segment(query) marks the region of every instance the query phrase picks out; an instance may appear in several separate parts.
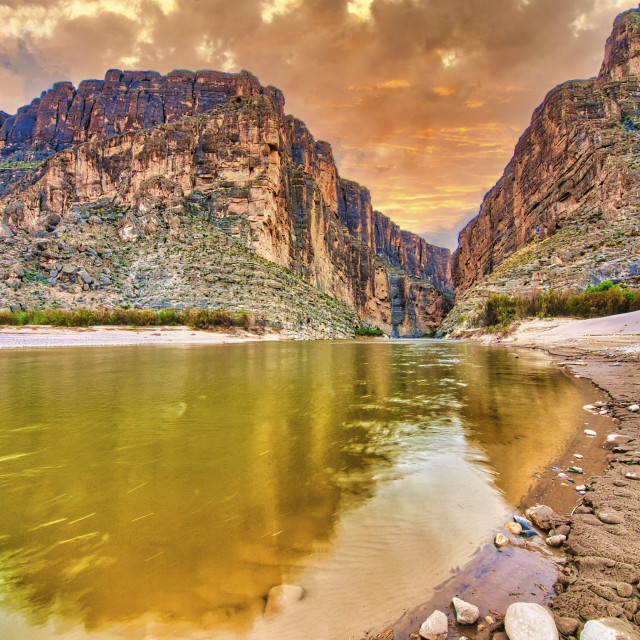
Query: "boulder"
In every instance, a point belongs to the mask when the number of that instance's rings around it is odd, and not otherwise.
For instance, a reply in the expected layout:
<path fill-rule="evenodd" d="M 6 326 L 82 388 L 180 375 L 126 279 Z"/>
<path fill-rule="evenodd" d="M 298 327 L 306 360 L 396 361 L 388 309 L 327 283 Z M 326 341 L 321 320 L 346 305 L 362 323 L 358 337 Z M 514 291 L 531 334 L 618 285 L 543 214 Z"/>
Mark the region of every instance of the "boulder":
<path fill-rule="evenodd" d="M 580 636 L 580 640 L 640 640 L 640 634 L 629 622 L 616 618 L 603 618 L 596 620 L 591 620 L 587 622 Z"/>
<path fill-rule="evenodd" d="M 283 584 L 272 587 L 269 591 L 265 611 L 266 615 L 278 613 L 304 597 L 305 593 L 303 588 L 299 586 Z"/>
<path fill-rule="evenodd" d="M 505 630 L 510 640 L 559 640 L 558 631 L 552 616 L 546 608 L 534 603 L 513 603 L 507 609 L 505 617 Z"/>
<path fill-rule="evenodd" d="M 436 609 L 423 623 L 420 628 L 419 635 L 426 640 L 445 640 L 448 633 L 448 620 L 446 615 L 442 612 Z"/>
<path fill-rule="evenodd" d="M 478 607 L 459 598 L 455 597 L 452 600 L 455 611 L 456 617 L 458 624 L 467 625 L 472 625 L 479 619 L 479 611 Z"/>

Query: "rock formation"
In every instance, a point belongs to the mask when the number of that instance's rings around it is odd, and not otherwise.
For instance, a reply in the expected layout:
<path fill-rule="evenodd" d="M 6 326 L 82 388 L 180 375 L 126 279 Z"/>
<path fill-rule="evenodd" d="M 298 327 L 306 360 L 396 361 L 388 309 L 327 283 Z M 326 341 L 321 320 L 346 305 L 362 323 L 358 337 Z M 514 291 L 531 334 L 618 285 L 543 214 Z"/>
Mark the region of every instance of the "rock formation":
<path fill-rule="evenodd" d="M 458 301 L 469 302 L 471 295 L 464 292 L 481 280 L 492 291 L 514 293 L 536 288 L 577 288 L 606 279 L 623 280 L 636 287 L 640 264 L 637 206 L 640 199 L 640 179 L 637 172 L 640 149 L 640 77 L 640 10 L 634 9 L 619 15 L 606 46 L 604 62 L 598 78 L 568 82 L 553 89 L 534 113 L 529 127 L 520 139 L 502 177 L 486 196 L 479 213 L 460 234 L 460 245 L 454 256 L 454 279 Z"/>
<path fill-rule="evenodd" d="M 284 99 L 277 89 L 261 86 L 255 77 L 245 72 L 235 75 L 212 72 L 174 72 L 165 77 L 155 73 L 109 71 L 103 83 L 84 81 L 77 90 L 63 82 L 14 116 L 5 118 L 2 130 L 6 170 L 0 164 L 0 236 L 55 234 L 58 225 L 77 209 L 99 203 L 126 212 L 118 222 L 120 242 L 133 242 L 162 234 L 172 239 L 172 227 L 186 216 L 199 216 L 203 223 L 221 229 L 260 256 L 292 272 L 297 277 L 354 309 L 362 320 L 402 334 L 418 334 L 435 329 L 450 306 L 442 291 L 451 290 L 449 251 L 428 245 L 423 239 L 401 230 L 383 215 L 373 211 L 368 190 L 340 178 L 328 143 L 315 141 L 302 122 L 283 113 Z M 32 171 L 24 164 L 49 155 L 43 165 Z"/>

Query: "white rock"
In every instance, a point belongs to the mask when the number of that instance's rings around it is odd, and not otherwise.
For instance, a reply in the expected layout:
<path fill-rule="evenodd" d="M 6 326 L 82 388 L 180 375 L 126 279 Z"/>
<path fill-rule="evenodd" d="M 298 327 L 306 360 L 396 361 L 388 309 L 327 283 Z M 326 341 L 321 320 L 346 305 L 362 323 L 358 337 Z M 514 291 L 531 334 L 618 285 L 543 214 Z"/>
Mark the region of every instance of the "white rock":
<path fill-rule="evenodd" d="M 632 412 L 636 412 L 640 411 L 640 406 L 637 404 L 633 404 L 628 407 L 628 410 Z"/>
<path fill-rule="evenodd" d="M 585 435 L 592 436 L 596 436 L 597 434 L 597 432 L 593 430 L 589 429 L 585 429 L 584 432 Z"/>
<path fill-rule="evenodd" d="M 546 544 L 549 546 L 553 547 L 557 547 L 561 546 L 564 541 L 565 541 L 567 536 L 559 534 L 561 535 L 556 535 L 548 537 L 546 540 Z"/>
<path fill-rule="evenodd" d="M 591 404 L 588 404 L 583 406 L 583 409 L 588 411 L 592 411 L 596 409 L 596 406 L 595 406 Z"/>
<path fill-rule="evenodd" d="M 464 625 L 470 625 L 475 623 L 479 617 L 479 611 L 478 607 L 463 600 L 455 597 L 452 600 L 455 611 L 457 623 Z"/>
<path fill-rule="evenodd" d="M 446 615 L 442 612 L 436 609 L 422 624 L 419 631 L 420 636 L 426 640 L 444 640 L 448 633 L 448 620 Z"/>
<path fill-rule="evenodd" d="M 274 614 L 280 612 L 292 604 L 300 600 L 304 597 L 305 593 L 303 588 L 299 586 L 282 584 L 272 587 L 268 594 L 267 604 L 265 610 L 266 615 Z"/>
<path fill-rule="evenodd" d="M 507 609 L 505 617 L 505 630 L 510 640 L 559 640 L 559 635 L 553 617 L 545 608 L 537 604 L 531 603 L 515 603 L 510 605 Z"/>
<path fill-rule="evenodd" d="M 577 459 L 583 459 L 584 456 L 580 454 L 574 454 L 574 456 L 573 457 Z"/>
<path fill-rule="evenodd" d="M 603 618 L 596 620 L 591 620 L 587 622 L 580 636 L 580 640 L 640 640 L 640 634 L 626 621 L 615 618 Z"/>

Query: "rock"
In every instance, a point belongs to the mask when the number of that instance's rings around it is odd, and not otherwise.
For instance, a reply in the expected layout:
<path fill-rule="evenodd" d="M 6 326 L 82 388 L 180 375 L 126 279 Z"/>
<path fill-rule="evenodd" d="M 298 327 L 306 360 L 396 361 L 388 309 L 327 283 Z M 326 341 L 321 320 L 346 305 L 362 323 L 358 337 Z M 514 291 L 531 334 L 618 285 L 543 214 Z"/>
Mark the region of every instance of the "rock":
<path fill-rule="evenodd" d="M 521 525 L 523 530 L 524 531 L 531 530 L 532 528 L 532 523 L 528 520 L 527 519 L 520 516 L 514 516 L 514 521 Z"/>
<path fill-rule="evenodd" d="M 640 640 L 640 635 L 636 629 L 628 622 L 615 618 L 603 618 L 595 620 L 590 620 L 586 623 L 580 636 L 580 640 Z"/>
<path fill-rule="evenodd" d="M 558 640 L 558 632 L 553 618 L 547 609 L 537 604 L 531 603 L 513 603 L 507 609 L 505 617 L 505 629 L 509 640 Z"/>
<path fill-rule="evenodd" d="M 603 447 L 610 450 L 617 446 L 621 444 L 625 444 L 634 439 L 629 436 L 626 436 L 622 434 L 615 433 L 608 436 Z"/>
<path fill-rule="evenodd" d="M 266 616 L 280 612 L 303 598 L 305 594 L 304 590 L 301 586 L 281 584 L 273 587 L 269 590 L 265 612 Z"/>
<path fill-rule="evenodd" d="M 592 411 L 597 409 L 596 405 L 588 404 L 583 406 L 583 409 L 588 411 Z"/>
<path fill-rule="evenodd" d="M 579 620 L 574 618 L 568 617 L 562 617 L 554 616 L 555 623 L 558 630 L 561 635 L 566 636 L 570 636 L 574 634 L 577 629 L 579 625 Z"/>
<path fill-rule="evenodd" d="M 503 525 L 505 529 L 506 530 L 514 535 L 518 535 L 523 531 L 522 527 L 519 523 L 515 522 L 508 522 Z"/>
<path fill-rule="evenodd" d="M 508 636 L 503 632 L 498 632 L 493 635 L 492 640 L 509 640 Z"/>
<path fill-rule="evenodd" d="M 611 511 L 601 511 L 596 514 L 599 519 L 606 524 L 620 524 L 624 521 L 623 517 L 619 514 L 615 512 Z"/>
<path fill-rule="evenodd" d="M 448 633 L 448 620 L 446 615 L 442 612 L 436 609 L 422 624 L 419 631 L 420 636 L 426 640 L 444 640 Z"/>
<path fill-rule="evenodd" d="M 498 548 L 500 548 L 510 543 L 509 539 L 503 534 L 501 533 L 497 533 L 494 539 L 494 545 Z"/>
<path fill-rule="evenodd" d="M 640 406 L 637 404 L 633 404 L 628 407 L 629 412 L 630 411 L 633 412 L 637 412 L 640 410 Z"/>
<path fill-rule="evenodd" d="M 627 472 L 625 475 L 626 478 L 633 480 L 640 480 L 640 474 L 639 474 L 635 472 Z"/>
<path fill-rule="evenodd" d="M 587 485 L 581 484 L 583 485 L 578 485 L 575 487 L 576 491 L 582 492 L 580 491 L 582 491 L 586 492 L 588 488 Z"/>
<path fill-rule="evenodd" d="M 584 432 L 585 435 L 592 436 L 596 436 L 597 434 L 597 432 L 593 430 L 589 429 L 585 429 Z"/>
<path fill-rule="evenodd" d="M 570 526 L 565 524 L 559 526 L 554 529 L 554 535 L 562 535 L 567 536 L 570 532 Z"/>
<path fill-rule="evenodd" d="M 634 590 L 632 585 L 627 583 L 620 583 L 616 586 L 616 590 L 619 596 L 625 598 L 630 598 L 633 594 Z"/>
<path fill-rule="evenodd" d="M 452 600 L 458 624 L 467 625 L 475 624 L 479 617 L 479 611 L 478 607 L 463 600 L 455 597 Z"/>
<path fill-rule="evenodd" d="M 548 537 L 546 540 L 546 544 L 549 546 L 553 547 L 557 547 L 561 546 L 564 541 L 566 540 L 566 536 L 564 535 L 555 535 Z"/>
<path fill-rule="evenodd" d="M 535 524 L 540 528 L 544 530 L 549 530 L 553 527 L 552 518 L 555 514 L 552 509 L 545 505 L 537 505 L 526 510 L 526 516 Z"/>

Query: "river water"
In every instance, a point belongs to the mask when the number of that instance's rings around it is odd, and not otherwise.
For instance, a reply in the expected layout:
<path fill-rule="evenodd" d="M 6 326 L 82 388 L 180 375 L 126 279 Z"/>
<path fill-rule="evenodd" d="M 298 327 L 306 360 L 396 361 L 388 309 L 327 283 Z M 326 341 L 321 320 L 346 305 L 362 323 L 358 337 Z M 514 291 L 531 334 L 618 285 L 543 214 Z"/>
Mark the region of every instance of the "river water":
<path fill-rule="evenodd" d="M 433 588 L 471 557 L 530 487 L 534 473 L 556 458 L 581 423 L 581 396 L 574 384 L 539 354 L 523 352 L 518 360 L 505 349 L 422 340 L 387 342 L 269 342 L 198 347 L 81 348 L 0 352 L 0 638 L 7 640 L 152 638 L 298 640 L 357 639 L 429 597 Z M 263 615 L 268 589 L 283 583 L 303 586 L 307 596 L 277 614 Z"/>

